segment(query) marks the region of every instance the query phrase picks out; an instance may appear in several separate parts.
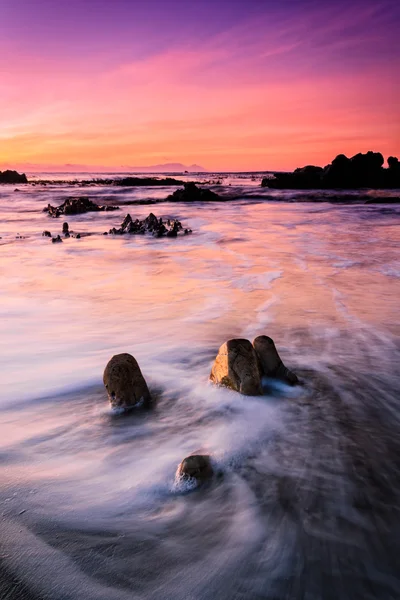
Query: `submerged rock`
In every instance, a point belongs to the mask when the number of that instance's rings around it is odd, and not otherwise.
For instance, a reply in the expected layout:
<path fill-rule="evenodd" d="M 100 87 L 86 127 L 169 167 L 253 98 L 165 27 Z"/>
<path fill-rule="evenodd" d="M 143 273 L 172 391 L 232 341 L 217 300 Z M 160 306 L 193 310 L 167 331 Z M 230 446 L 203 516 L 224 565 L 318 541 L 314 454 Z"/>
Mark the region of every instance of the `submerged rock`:
<path fill-rule="evenodd" d="M 178 189 L 172 194 L 168 196 L 166 200 L 169 201 L 187 202 L 188 201 L 221 201 L 225 199 L 211 190 L 206 188 L 200 188 L 196 186 L 194 182 L 189 182 L 184 184 L 184 189 Z"/>
<path fill-rule="evenodd" d="M 60 235 L 55 236 L 57 237 L 52 238 L 52 243 L 61 243 L 63 241 L 60 236 Z"/>
<path fill-rule="evenodd" d="M 134 357 L 127 353 L 122 353 L 112 357 L 106 367 L 103 376 L 103 381 L 107 391 L 109 400 L 112 406 L 126 409 L 133 408 L 134 406 L 148 403 L 152 399 L 145 380 L 138 364 Z"/>
<path fill-rule="evenodd" d="M 398 168 L 398 159 L 394 157 L 388 157 L 388 169 L 383 168 L 384 159 L 381 153 L 370 151 L 364 154 L 359 153 L 350 158 L 343 154 L 339 154 L 331 163 L 323 168 L 311 165 L 297 169 L 291 173 L 274 173 L 274 178 L 263 178 L 261 186 L 280 189 L 345 189 L 370 188 L 376 189 L 383 188 L 400 187 L 400 168 Z"/>
<path fill-rule="evenodd" d="M 43 230 L 42 236 L 47 237 L 49 237 L 50 239 L 51 235 L 51 232 L 46 230 L 44 232 Z"/>
<path fill-rule="evenodd" d="M 87 197 L 72 197 L 66 199 L 64 203 L 57 207 L 54 207 L 49 204 L 43 210 L 43 212 L 47 212 L 50 217 L 57 218 L 63 215 L 73 215 L 82 214 L 87 212 L 110 211 L 119 210 L 119 207 L 111 206 L 101 206 L 96 204 Z"/>
<path fill-rule="evenodd" d="M 190 479 L 196 479 L 199 483 L 211 479 L 214 473 L 211 463 L 210 456 L 206 455 L 191 455 L 183 460 L 178 467 L 176 475 L 177 478 L 185 480 Z"/>
<path fill-rule="evenodd" d="M 257 357 L 261 374 L 270 377 L 279 379 L 291 385 L 295 385 L 299 383 L 297 376 L 284 365 L 276 349 L 274 342 L 270 337 L 263 335 L 254 339 L 253 344 Z"/>
<path fill-rule="evenodd" d="M 141 220 L 137 219 L 133 220 L 130 214 L 127 215 L 121 225 L 118 229 L 114 228 L 110 229 L 109 233 L 114 235 L 133 234 L 144 234 L 148 233 L 156 237 L 162 237 L 165 235 L 168 237 L 177 237 L 179 232 L 183 232 L 183 228 L 181 222 L 177 220 L 172 220 L 168 219 L 163 221 L 162 217 L 158 218 L 152 212 L 145 219 Z M 192 233 L 191 229 L 185 229 L 184 234 Z"/>
<path fill-rule="evenodd" d="M 212 382 L 228 387 L 245 395 L 262 395 L 261 379 L 256 352 L 250 342 L 245 339 L 232 339 L 222 345 L 219 350 L 211 371 L 210 378 Z"/>
<path fill-rule="evenodd" d="M 0 183 L 9 184 L 20 184 L 29 183 L 25 174 L 19 174 L 17 171 L 13 170 L 8 170 L 1 172 L 0 170 Z"/>

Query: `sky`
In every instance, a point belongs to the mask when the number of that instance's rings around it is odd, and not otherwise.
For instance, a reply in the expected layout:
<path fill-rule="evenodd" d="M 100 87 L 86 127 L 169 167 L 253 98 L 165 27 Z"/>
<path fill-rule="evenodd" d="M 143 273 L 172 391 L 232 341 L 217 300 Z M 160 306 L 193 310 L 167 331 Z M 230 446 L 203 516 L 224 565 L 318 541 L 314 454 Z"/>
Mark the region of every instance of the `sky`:
<path fill-rule="evenodd" d="M 0 0 L 0 169 L 11 167 L 26 170 L 60 170 L 69 163 L 105 170 L 177 162 L 201 165 L 209 170 L 285 170 L 308 164 L 326 165 L 338 153 L 350 155 L 368 150 L 381 151 L 385 157 L 400 154 L 400 2 L 396 0 L 212 0 Z"/>

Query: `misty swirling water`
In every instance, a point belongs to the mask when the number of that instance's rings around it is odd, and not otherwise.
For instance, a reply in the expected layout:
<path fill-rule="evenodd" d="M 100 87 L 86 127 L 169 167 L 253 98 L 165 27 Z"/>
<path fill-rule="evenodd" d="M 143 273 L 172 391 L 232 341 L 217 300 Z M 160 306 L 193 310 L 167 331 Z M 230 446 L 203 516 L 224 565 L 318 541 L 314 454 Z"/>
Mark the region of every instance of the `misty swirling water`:
<path fill-rule="evenodd" d="M 229 203 L 122 205 L 140 198 L 165 198 L 170 189 L 73 188 L 57 185 L 0 188 L 0 367 L 0 498 L 2 529 L 0 560 L 8 598 L 162 600 L 394 599 L 400 596 L 400 430 L 399 391 L 400 208 L 392 205 L 282 203 L 255 198 L 256 182 L 243 199 Z M 264 397 L 250 398 L 210 385 L 207 377 L 219 346 L 230 337 L 253 338 L 263 333 L 272 336 L 285 363 L 301 377 L 305 385 L 294 389 L 269 381 Z M 109 411 L 101 373 L 111 355 L 126 351 L 136 356 L 156 401 L 153 409 L 116 417 Z M 122 210 L 66 218 L 72 230 L 96 234 L 55 244 L 40 235 L 44 229 L 60 234 L 64 218 L 53 220 L 41 211 L 47 203 L 60 204 L 66 196 L 85 193 L 95 200 L 119 202 Z M 127 212 L 141 219 L 151 211 L 161 217 L 177 217 L 195 233 L 176 239 L 101 235 L 121 222 Z M 188 493 L 173 484 L 178 462 L 192 452 L 210 453 L 222 475 L 205 487 Z"/>

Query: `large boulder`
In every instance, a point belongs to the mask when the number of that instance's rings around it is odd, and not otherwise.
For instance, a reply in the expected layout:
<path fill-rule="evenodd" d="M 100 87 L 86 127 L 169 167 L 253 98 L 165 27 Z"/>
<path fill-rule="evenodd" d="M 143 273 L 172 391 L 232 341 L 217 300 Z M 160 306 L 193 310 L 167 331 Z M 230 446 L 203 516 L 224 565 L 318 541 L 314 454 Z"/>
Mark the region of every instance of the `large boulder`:
<path fill-rule="evenodd" d="M 146 382 L 142 374 L 139 366 L 134 357 L 127 353 L 124 353 L 113 356 L 106 366 L 103 377 L 104 384 L 107 390 L 109 401 L 113 407 L 128 409 L 138 405 L 147 404 L 151 398 Z"/>
<path fill-rule="evenodd" d="M 0 183 L 9 184 L 20 184 L 29 183 L 25 174 L 19 174 L 17 171 L 13 170 L 8 170 L 1 172 L 0 170 Z"/>
<path fill-rule="evenodd" d="M 393 156 L 389 156 L 387 160 L 389 170 L 391 170 L 395 171 L 400 169 L 400 163 L 398 158 Z"/>
<path fill-rule="evenodd" d="M 207 455 L 191 455 L 183 460 L 178 467 L 176 475 L 176 478 L 182 480 L 187 480 L 194 479 L 198 482 L 203 482 L 211 478 L 214 473 L 211 463 L 210 457 Z"/>
<path fill-rule="evenodd" d="M 284 365 L 276 349 L 274 342 L 270 337 L 263 335 L 254 339 L 253 346 L 258 360 L 259 368 L 262 374 L 268 377 L 279 379 L 291 385 L 295 385 L 299 383 L 297 376 Z"/>
<path fill-rule="evenodd" d="M 352 187 L 351 166 L 351 161 L 345 154 L 339 154 L 332 162 L 332 163 L 326 166 L 324 170 L 323 181 L 325 187 L 338 188 L 347 188 Z"/>
<path fill-rule="evenodd" d="M 365 154 L 359 153 L 354 156 L 350 159 L 352 179 L 352 187 L 378 187 L 382 184 L 384 159 L 382 154 L 370 151 Z"/>
<path fill-rule="evenodd" d="M 398 157 L 390 156 L 387 161 L 388 165 L 387 174 L 387 181 L 388 187 L 396 188 L 400 188 L 400 163 Z"/>
<path fill-rule="evenodd" d="M 228 387 L 245 395 L 253 396 L 262 394 L 261 379 L 257 356 L 253 347 L 249 341 L 245 339 L 231 339 L 221 346 L 212 368 L 210 378 L 212 382 Z"/>
<path fill-rule="evenodd" d="M 207 188 L 201 188 L 196 186 L 194 182 L 185 183 L 183 189 L 178 189 L 172 194 L 167 197 L 167 201 L 189 202 L 206 201 L 221 201 L 225 199 L 223 198 L 211 190 Z"/>

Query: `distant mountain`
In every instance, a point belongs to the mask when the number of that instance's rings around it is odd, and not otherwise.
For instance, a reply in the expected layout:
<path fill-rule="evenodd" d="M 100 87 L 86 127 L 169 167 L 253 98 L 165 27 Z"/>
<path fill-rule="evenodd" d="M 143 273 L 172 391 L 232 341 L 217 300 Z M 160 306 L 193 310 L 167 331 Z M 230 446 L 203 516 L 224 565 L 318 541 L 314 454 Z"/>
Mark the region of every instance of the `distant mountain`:
<path fill-rule="evenodd" d="M 12 167 L 25 172 L 38 172 L 42 173 L 51 172 L 86 173 L 98 173 L 102 172 L 111 173 L 182 173 L 186 171 L 191 173 L 196 172 L 208 172 L 205 168 L 199 165 L 193 164 L 188 166 L 181 163 L 169 163 L 146 166 L 138 166 L 122 165 L 117 167 L 97 166 L 78 164 L 73 164 L 69 163 L 60 165 L 46 164 L 23 163 Z M 4 168 L 10 168 L 9 165 L 4 165 Z"/>
<path fill-rule="evenodd" d="M 122 168 L 135 172 L 157 173 L 180 172 L 188 171 L 189 172 L 204 172 L 208 171 L 203 167 L 195 164 L 188 166 L 181 163 L 168 163 L 155 165 L 150 166 L 138 167 L 127 166 Z"/>

